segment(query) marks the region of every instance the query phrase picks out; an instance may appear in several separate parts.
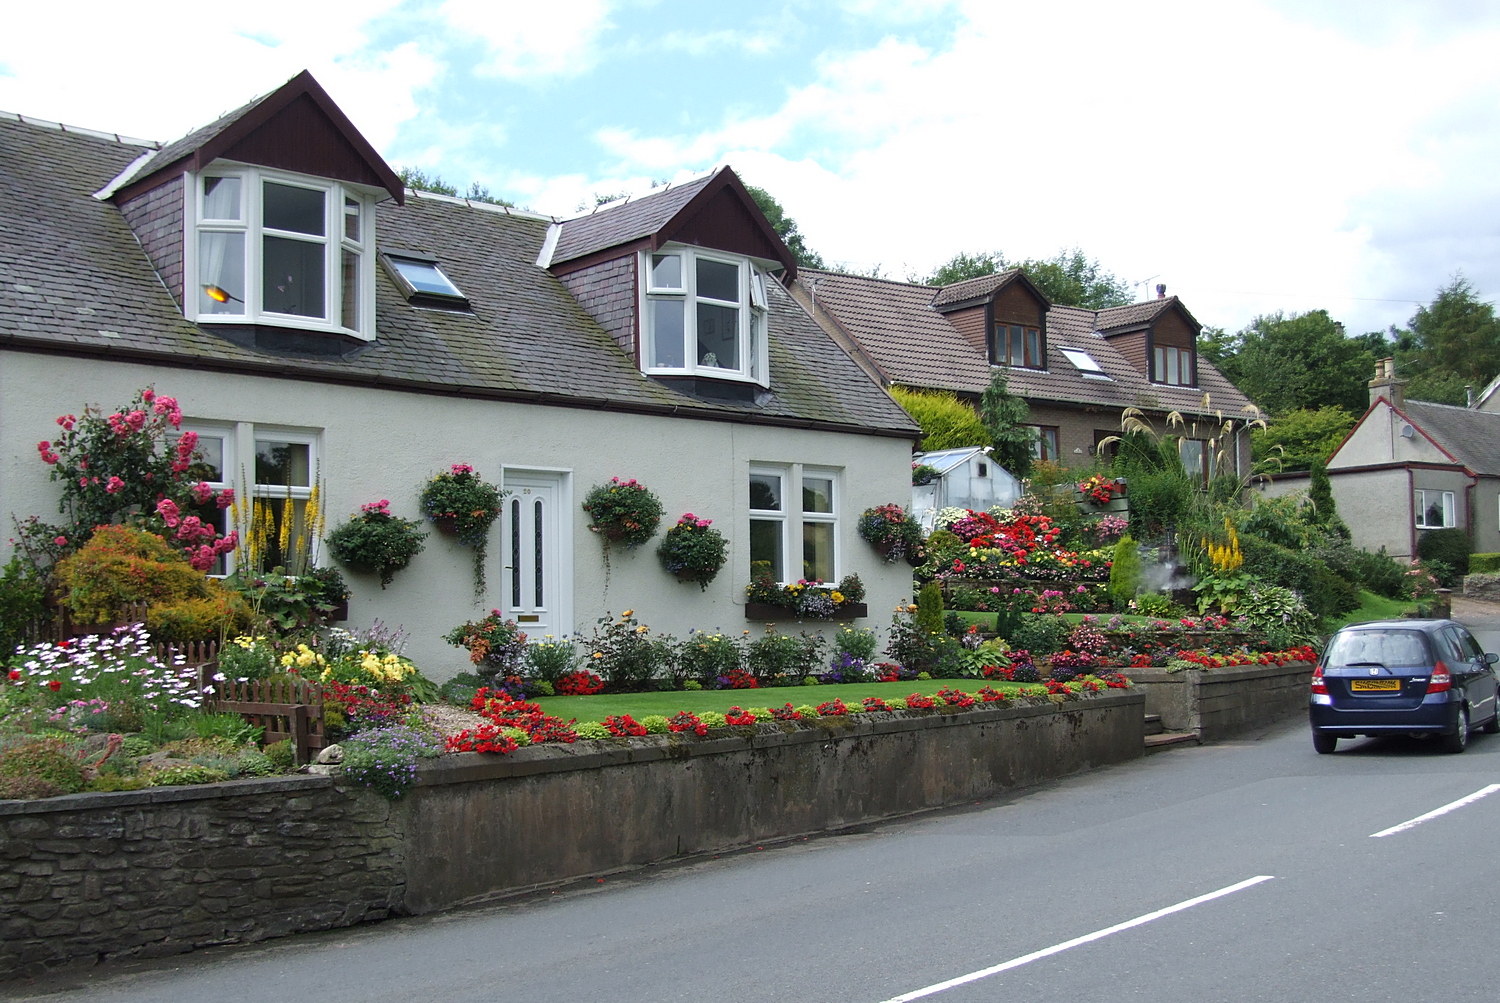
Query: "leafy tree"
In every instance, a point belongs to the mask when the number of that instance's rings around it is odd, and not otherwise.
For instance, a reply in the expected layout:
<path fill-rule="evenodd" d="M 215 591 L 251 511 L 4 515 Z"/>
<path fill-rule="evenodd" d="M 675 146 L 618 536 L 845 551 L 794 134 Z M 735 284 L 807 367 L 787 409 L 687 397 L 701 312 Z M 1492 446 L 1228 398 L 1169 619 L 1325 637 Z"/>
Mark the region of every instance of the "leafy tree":
<path fill-rule="evenodd" d="M 990 433 L 972 406 L 961 400 L 952 391 L 922 391 L 899 387 L 891 387 L 892 395 L 920 426 L 924 434 L 922 449 L 930 451 L 961 447 L 990 445 L 992 439 Z"/>
<path fill-rule="evenodd" d="M 1314 458 L 1311 468 L 1308 498 L 1313 507 L 1312 518 L 1319 524 L 1328 526 L 1336 516 L 1336 508 L 1326 464 L 1324 458 Z"/>
<path fill-rule="evenodd" d="M 1060 251 L 1050 258 L 1010 261 L 1000 252 L 959 253 L 935 270 L 925 281 L 932 285 L 946 285 L 1018 267 L 1053 303 L 1094 309 L 1127 304 L 1131 299 L 1128 285 L 1101 266 L 1097 260 L 1089 258 L 1077 247 Z"/>
<path fill-rule="evenodd" d="M 997 369 L 981 400 L 980 415 L 993 444 L 993 457 L 1004 469 L 1018 479 L 1025 478 L 1031 471 L 1036 430 L 1026 424 L 1029 417 L 1029 407 L 1024 400 L 1010 393 L 1005 372 Z"/>
<path fill-rule="evenodd" d="M 1254 429 L 1251 433 L 1253 468 L 1256 473 L 1309 470 L 1315 460 L 1326 460 L 1343 440 L 1356 421 L 1356 416 L 1336 406 L 1318 409 L 1298 409 L 1271 420 L 1267 429 Z"/>
<path fill-rule="evenodd" d="M 1346 338 L 1342 325 L 1332 320 L 1325 309 L 1299 314 L 1277 313 L 1259 316 L 1231 339 L 1216 335 L 1211 342 L 1215 363 L 1229 380 L 1267 412 L 1277 416 L 1298 409 L 1340 408 L 1351 413 L 1362 413 L 1367 403 L 1367 384 L 1373 372 L 1374 358 L 1364 341 Z"/>
<path fill-rule="evenodd" d="M 1414 378 L 1407 395 L 1417 397 L 1415 389 L 1424 380 L 1430 385 L 1445 388 L 1451 398 L 1453 386 L 1458 388 L 1456 403 L 1463 403 L 1462 388 L 1464 384 L 1482 387 L 1500 371 L 1500 318 L 1496 317 L 1493 304 L 1482 301 L 1473 285 L 1459 274 L 1446 286 L 1441 288 L 1429 306 L 1420 307 L 1410 321 L 1408 330 L 1396 332 L 1398 369 Z"/>
<path fill-rule="evenodd" d="M 778 235 L 792 253 L 799 267 L 824 268 L 825 262 L 821 255 L 809 248 L 794 219 L 787 214 L 779 202 L 767 190 L 746 184 L 746 189 Z"/>
<path fill-rule="evenodd" d="M 398 176 L 407 189 L 423 191 L 455 197 L 462 197 L 469 200 L 511 207 L 513 203 L 492 195 L 488 187 L 472 181 L 468 190 L 461 195 L 456 187 L 447 183 L 437 174 L 428 174 L 420 168 L 410 167 L 402 167 L 397 172 Z"/>

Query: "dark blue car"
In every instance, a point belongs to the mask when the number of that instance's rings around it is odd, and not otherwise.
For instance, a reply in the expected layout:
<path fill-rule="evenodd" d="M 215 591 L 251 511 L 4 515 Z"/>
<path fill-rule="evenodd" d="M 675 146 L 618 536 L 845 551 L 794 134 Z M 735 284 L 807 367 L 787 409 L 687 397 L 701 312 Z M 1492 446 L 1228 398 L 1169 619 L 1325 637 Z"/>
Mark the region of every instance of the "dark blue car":
<path fill-rule="evenodd" d="M 1494 668 L 1498 655 L 1485 652 L 1466 628 L 1450 620 L 1392 620 L 1349 625 L 1334 634 L 1315 668 L 1311 684 L 1310 715 L 1314 746 L 1318 753 L 1332 753 L 1341 737 L 1401 735 L 1439 735 L 1446 752 L 1464 752 L 1471 728 L 1480 727 L 1487 734 L 1500 733 L 1500 680 Z"/>

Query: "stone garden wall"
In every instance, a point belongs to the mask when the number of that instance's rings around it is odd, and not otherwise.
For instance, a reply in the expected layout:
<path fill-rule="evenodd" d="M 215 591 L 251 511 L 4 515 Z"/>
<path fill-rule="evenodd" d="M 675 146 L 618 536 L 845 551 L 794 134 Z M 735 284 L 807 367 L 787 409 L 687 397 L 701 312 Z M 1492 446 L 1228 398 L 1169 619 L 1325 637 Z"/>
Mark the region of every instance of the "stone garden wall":
<path fill-rule="evenodd" d="M 988 796 L 1028 784 L 1142 756 L 1144 694 L 1126 690 L 1075 702 L 918 716 L 870 715 L 822 720 L 812 728 L 764 722 L 755 731 L 686 742 L 666 736 L 523 749 L 505 758 L 464 753 L 429 762 L 416 789 L 396 804 L 327 776 L 296 776 L 198 786 L 0 802 L 0 978 L 113 958 L 150 957 L 432 911 L 588 875 L 781 837 L 808 834 Z"/>
<path fill-rule="evenodd" d="M 1170 673 L 1156 668 L 1133 668 L 1123 670 L 1146 698 L 1146 714 L 1160 714 L 1164 731 L 1196 734 L 1200 741 L 1217 741 L 1306 712 L 1312 668 L 1311 663 L 1295 662 L 1280 666 L 1251 665 L 1216 668 L 1207 671 L 1189 670 Z"/>

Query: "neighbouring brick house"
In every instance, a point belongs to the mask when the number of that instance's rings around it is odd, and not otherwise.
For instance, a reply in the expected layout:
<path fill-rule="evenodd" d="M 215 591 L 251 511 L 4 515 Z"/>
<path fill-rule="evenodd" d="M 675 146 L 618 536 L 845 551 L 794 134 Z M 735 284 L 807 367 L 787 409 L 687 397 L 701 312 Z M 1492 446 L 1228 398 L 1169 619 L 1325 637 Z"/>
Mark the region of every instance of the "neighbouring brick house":
<path fill-rule="evenodd" d="M 791 292 L 833 336 L 843 341 L 868 373 L 885 384 L 925 390 L 949 390 L 976 404 L 996 369 L 1006 369 L 1010 391 L 1026 399 L 1036 431 L 1036 456 L 1076 466 L 1090 462 L 1101 440 L 1120 433 L 1122 413 L 1128 408 L 1140 408 L 1159 431 L 1166 429 L 1166 416 L 1175 410 L 1188 422 L 1179 449 L 1187 467 L 1207 477 L 1214 468 L 1244 476 L 1251 470 L 1249 439 L 1240 422 L 1257 414 L 1248 399 L 1196 350 L 1201 325 L 1175 296 L 1099 311 L 1053 304 L 1017 269 L 940 287 L 802 268 Z M 1240 431 L 1210 450 L 1225 419 L 1235 419 Z"/>
<path fill-rule="evenodd" d="M 863 576 L 871 609 L 885 611 L 910 592 L 910 575 L 884 561 L 855 532 L 862 510 L 908 497 L 914 422 L 788 294 L 796 262 L 729 168 L 567 221 L 502 206 L 410 191 L 306 73 L 206 127 L 167 145 L 0 114 L 0 518 L 55 515 L 58 496 L 35 445 L 54 436 L 53 418 L 95 403 L 117 408 L 147 384 L 178 398 L 217 484 L 272 507 L 278 525 L 301 520 L 317 487 L 332 529 L 363 503 L 387 497 L 398 516 L 418 516 L 418 492 L 431 475 L 465 461 L 510 492 L 491 543 L 483 608 L 498 607 L 534 635 L 567 635 L 623 608 L 663 632 L 745 628 L 751 558 L 771 561 L 781 578 Z M 352 573 L 351 627 L 380 619 L 410 632 L 409 654 L 440 678 L 467 664 L 441 635 L 477 614 L 469 583 L 470 551 L 437 532 L 388 590 L 371 575 Z M 685 511 L 712 519 L 730 542 L 728 563 L 706 590 L 675 580 L 655 559 L 655 543 L 605 559 L 580 504 L 586 492 L 614 476 L 646 483 L 666 506 L 663 532 Z"/>

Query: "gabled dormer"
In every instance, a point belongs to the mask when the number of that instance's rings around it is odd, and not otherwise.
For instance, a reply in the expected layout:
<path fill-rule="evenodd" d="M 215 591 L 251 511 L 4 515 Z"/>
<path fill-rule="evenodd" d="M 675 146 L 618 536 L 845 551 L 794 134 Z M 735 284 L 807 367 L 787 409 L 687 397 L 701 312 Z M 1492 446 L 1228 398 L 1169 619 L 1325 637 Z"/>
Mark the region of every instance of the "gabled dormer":
<path fill-rule="evenodd" d="M 769 387 L 770 299 L 775 281 L 794 278 L 797 263 L 732 170 L 725 166 L 705 177 L 622 203 L 609 204 L 590 214 L 552 227 L 538 264 L 554 272 L 646 374 L 695 392 L 721 396 L 729 385 Z"/>
<path fill-rule="evenodd" d="M 280 88 L 173 143 L 143 155 L 97 195 L 118 205 L 187 318 L 242 343 L 284 345 L 291 339 L 306 349 L 317 342 L 297 335 L 331 335 L 368 341 L 375 339 L 375 203 L 388 198 L 405 201 L 400 179 L 305 70 Z"/>
<path fill-rule="evenodd" d="M 942 287 L 934 296 L 932 304 L 976 349 L 986 355 L 991 365 L 1044 371 L 1047 367 L 1047 313 L 1051 302 L 1018 268 L 980 277 Z"/>
<path fill-rule="evenodd" d="M 1154 383 L 1170 386 L 1198 387 L 1198 369 L 1196 339 L 1202 327 L 1176 296 L 1166 297 L 1163 292 L 1155 300 L 1098 311 L 1095 329 L 1107 338 L 1134 367 Z"/>

